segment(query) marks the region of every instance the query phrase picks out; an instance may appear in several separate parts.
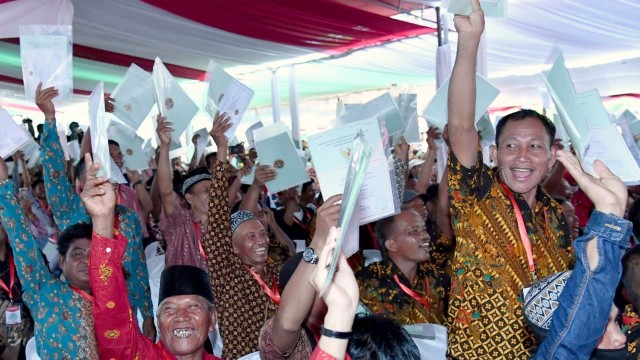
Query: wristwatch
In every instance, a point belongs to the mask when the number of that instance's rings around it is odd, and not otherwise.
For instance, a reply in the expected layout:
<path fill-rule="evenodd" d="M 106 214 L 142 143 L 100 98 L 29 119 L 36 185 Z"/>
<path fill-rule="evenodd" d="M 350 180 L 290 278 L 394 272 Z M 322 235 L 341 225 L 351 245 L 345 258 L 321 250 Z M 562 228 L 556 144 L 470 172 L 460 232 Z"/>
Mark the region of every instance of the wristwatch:
<path fill-rule="evenodd" d="M 305 262 L 311 264 L 317 264 L 319 260 L 319 258 L 315 253 L 314 249 L 310 247 L 308 247 L 304 250 L 303 255 L 303 257 L 302 257 Z"/>

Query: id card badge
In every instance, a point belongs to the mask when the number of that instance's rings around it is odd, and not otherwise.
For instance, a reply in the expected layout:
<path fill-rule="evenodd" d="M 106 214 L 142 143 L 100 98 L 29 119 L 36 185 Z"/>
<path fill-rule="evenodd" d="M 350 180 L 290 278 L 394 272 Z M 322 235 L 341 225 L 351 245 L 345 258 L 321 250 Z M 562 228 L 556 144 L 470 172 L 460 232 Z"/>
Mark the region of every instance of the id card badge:
<path fill-rule="evenodd" d="M 20 324 L 22 320 L 21 317 L 21 303 L 13 303 L 6 308 L 5 313 L 6 324 L 9 325 L 15 325 Z"/>

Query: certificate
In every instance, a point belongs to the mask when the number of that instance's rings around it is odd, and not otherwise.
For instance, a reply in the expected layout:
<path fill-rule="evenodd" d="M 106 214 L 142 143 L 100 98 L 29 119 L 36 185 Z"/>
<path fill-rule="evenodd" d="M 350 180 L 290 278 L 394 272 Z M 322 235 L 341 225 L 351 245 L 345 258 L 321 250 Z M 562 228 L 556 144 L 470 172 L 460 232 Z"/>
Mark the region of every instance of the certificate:
<path fill-rule="evenodd" d="M 312 136 L 308 138 L 309 147 L 322 191 L 324 199 L 343 192 L 347 176 L 350 156 L 356 135 L 362 133 L 368 144 L 372 147 L 371 156 L 368 162 L 364 181 L 359 195 L 357 216 L 361 225 L 390 216 L 398 212 L 399 206 L 390 175 L 391 170 L 383 149 L 379 125 L 376 118 L 369 119 L 343 125 Z"/>
<path fill-rule="evenodd" d="M 209 141 L 210 136 L 209 133 L 206 128 L 202 128 L 194 133 L 194 136 L 199 135 L 198 139 L 197 140 L 195 148 L 196 156 L 196 164 L 198 164 L 201 158 L 204 154 L 204 151 Z"/>
<path fill-rule="evenodd" d="M 423 113 L 423 117 L 425 117 L 430 125 L 436 127 L 442 132 L 448 121 L 448 101 L 449 83 L 450 79 L 446 79 L 448 80 L 439 88 Z M 489 107 L 494 100 L 499 95 L 500 91 L 481 75 L 476 74 L 476 99 L 474 123 L 478 121 L 487 111 Z"/>
<path fill-rule="evenodd" d="M 39 82 L 42 82 L 42 89 L 53 86 L 60 92 L 55 100 L 65 100 L 69 98 L 73 89 L 72 67 L 71 26 L 20 25 L 20 47 L 22 70 L 25 92 L 25 96 L 29 99 L 35 99 L 35 92 Z"/>
<path fill-rule="evenodd" d="M 260 157 L 261 164 L 265 164 L 272 165 L 275 169 L 277 174 L 275 179 L 266 182 L 267 189 L 272 193 L 276 193 L 304 183 L 310 181 L 309 177 L 304 164 L 302 162 L 290 137 L 286 126 L 282 122 L 278 122 L 271 125 L 260 128 L 255 131 L 254 135 L 256 150 Z"/>
<path fill-rule="evenodd" d="M 417 106 L 417 94 L 400 94 L 398 98 L 397 103 L 400 112 L 406 125 L 404 136 L 407 143 L 420 143 L 420 133 L 418 121 Z"/>
<path fill-rule="evenodd" d="M 626 143 L 624 141 L 616 125 L 611 124 L 606 127 L 595 128 L 591 128 L 589 132 L 588 142 L 581 162 L 584 169 L 590 174 L 595 175 L 593 168 L 593 162 L 597 159 L 601 160 L 607 167 L 627 185 L 635 185 L 640 184 L 640 159 L 634 157 Z"/>
<path fill-rule="evenodd" d="M 162 116 L 166 117 L 168 121 L 172 123 L 172 127 L 174 131 L 172 134 L 172 146 L 180 146 L 180 137 L 185 131 L 198 111 L 198 107 L 177 82 L 158 57 L 155 60 L 152 76 L 153 80 L 155 101 Z"/>
<path fill-rule="evenodd" d="M 110 156 L 108 142 L 108 133 L 109 119 L 105 117 L 104 98 L 104 93 L 103 82 L 100 82 L 93 91 L 89 98 L 89 114 L 91 133 L 91 142 L 92 146 L 93 162 L 101 164 L 97 176 L 107 178 L 114 183 L 126 183 L 125 179 Z"/>
<path fill-rule="evenodd" d="M 475 124 L 476 128 L 480 133 L 482 140 L 488 143 L 495 143 L 495 129 L 489 117 L 488 113 L 485 113 Z"/>
<path fill-rule="evenodd" d="M 390 136 L 394 135 L 403 134 L 406 128 L 406 124 L 395 102 L 389 93 L 386 93 L 362 105 L 356 106 L 348 111 L 339 118 L 341 124 L 346 124 L 367 119 L 374 117 L 380 122 L 380 128 L 386 128 Z"/>
<path fill-rule="evenodd" d="M 113 119 L 109 126 L 109 139 L 113 140 L 119 143 L 121 152 L 123 156 L 125 168 L 129 171 L 145 170 L 145 169 L 149 168 L 147 158 L 142 148 L 144 141 L 141 137 L 137 135 L 135 131 L 117 119 Z"/>
<path fill-rule="evenodd" d="M 133 63 L 127 71 L 122 82 L 118 84 L 111 96 L 115 101 L 113 114 L 126 125 L 132 129 L 137 130 L 151 110 L 155 102 L 153 91 L 153 81 L 151 75 Z"/>
<path fill-rule="evenodd" d="M 250 148 L 255 148 L 255 144 L 253 132 L 257 129 L 262 127 L 264 126 L 262 122 L 258 121 L 259 122 L 255 123 L 248 128 L 245 133 L 248 143 Z"/>
<path fill-rule="evenodd" d="M 212 60 L 210 60 L 205 77 L 205 81 L 208 85 L 208 89 L 205 110 L 214 118 L 216 112 L 225 113 L 230 116 L 232 126 L 224 133 L 228 140 L 233 137 L 238 126 L 254 95 L 254 91 L 224 71 L 225 70 Z"/>
<path fill-rule="evenodd" d="M 569 149 L 570 143 L 570 139 L 564 126 L 558 114 L 554 114 L 553 116 L 553 120 L 554 124 L 556 127 L 556 134 L 555 138 L 560 140 L 561 144 L 563 145 L 565 149 Z"/>
<path fill-rule="evenodd" d="M 12 155 L 24 145 L 33 137 L 26 131 L 24 127 L 19 126 L 5 109 L 0 108 L 0 156 L 5 159 Z"/>
<path fill-rule="evenodd" d="M 480 5 L 484 13 L 485 17 L 491 17 L 506 18 L 507 14 L 507 0 L 481 0 Z M 468 16 L 472 13 L 472 7 L 471 0 L 450 0 L 444 2 L 442 5 L 447 8 L 447 12 L 457 14 Z"/>

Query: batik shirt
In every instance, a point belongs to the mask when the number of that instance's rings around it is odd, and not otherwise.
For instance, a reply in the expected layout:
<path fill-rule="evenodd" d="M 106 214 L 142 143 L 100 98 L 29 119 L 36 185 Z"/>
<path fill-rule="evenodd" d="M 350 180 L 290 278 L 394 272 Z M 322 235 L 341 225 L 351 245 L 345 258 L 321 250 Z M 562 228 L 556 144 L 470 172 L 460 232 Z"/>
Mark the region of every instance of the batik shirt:
<path fill-rule="evenodd" d="M 51 123 L 44 121 L 44 133 L 41 140 L 44 178 L 44 182 L 48 201 L 53 211 L 54 218 L 59 227 L 63 231 L 70 225 L 83 222 L 90 224 L 91 220 L 79 195 L 74 192 L 72 185 L 69 181 L 64 170 L 64 155 L 56 128 L 55 122 Z M 119 221 L 119 230 L 130 240 L 127 249 L 123 263 L 126 270 L 129 274 L 127 285 L 130 302 L 134 308 L 140 310 L 144 317 L 152 317 L 152 307 L 145 256 L 142 247 L 143 241 L 141 225 L 137 215 L 134 211 L 118 205 L 116 211 Z"/>
<path fill-rule="evenodd" d="M 180 196 L 175 194 L 173 203 L 174 209 L 171 215 L 167 216 L 162 206 L 160 218 L 159 227 L 166 244 L 165 257 L 165 267 L 176 265 L 189 265 L 199 267 L 206 271 L 207 267 L 206 259 L 202 255 L 200 250 L 202 245 L 200 243 L 202 236 L 203 228 L 199 223 L 197 217 L 188 209 L 184 207 Z M 201 232 L 198 235 L 197 231 Z"/>
<path fill-rule="evenodd" d="M 534 344 L 534 337 L 525 324 L 522 308 L 521 290 L 530 286 L 533 280 L 525 250 L 520 238 L 514 209 L 498 178 L 482 161 L 482 152 L 479 146 L 476 164 L 469 169 L 462 166 L 453 153 L 449 151 L 448 170 L 449 198 L 452 217 L 452 224 L 456 238 L 456 248 L 452 266 L 453 272 L 448 316 L 449 354 L 459 359 L 487 359 L 496 360 L 529 359 L 529 350 Z M 569 230 L 559 205 L 538 187 L 536 206 L 532 211 L 522 196 L 514 194 L 524 220 L 532 247 L 537 278 L 543 278 L 554 273 L 567 270 L 569 257 L 564 249 L 569 243 Z"/>
<path fill-rule="evenodd" d="M 126 285 L 122 268 L 122 260 L 128 240 L 119 232 L 114 234 L 114 239 L 107 238 L 93 233 L 91 244 L 90 279 L 94 297 L 93 316 L 95 320 L 95 331 L 101 359 L 143 359 L 147 360 L 160 359 L 174 359 L 174 355 L 164 347 L 162 341 L 155 343 L 140 332 L 133 318 L 129 301 L 126 295 Z M 218 360 L 218 358 L 203 351 L 203 360 Z"/>
<path fill-rule="evenodd" d="M 360 301 L 370 310 L 374 313 L 385 315 L 395 319 L 402 325 L 424 323 L 445 324 L 445 308 L 450 278 L 431 264 L 420 265 L 417 271 L 415 283 L 412 285 L 391 259 L 385 259 L 379 262 L 373 263 L 360 271 L 356 275 L 360 290 Z M 405 292 L 395 280 L 395 276 L 407 288 L 415 294 L 428 302 L 429 307 Z"/>
<path fill-rule="evenodd" d="M 10 181 L 0 186 L 0 207 L 5 208 L 2 212 L 2 221 L 10 239 L 17 268 L 17 273 L 22 283 L 22 299 L 31 311 L 35 326 L 36 349 L 41 359 L 98 359 L 97 346 L 93 329 L 93 320 L 91 312 L 91 301 L 87 300 L 71 288 L 68 283 L 57 278 L 50 273 L 41 256 L 36 242 L 29 230 L 24 215 L 15 198 L 12 191 L 13 183 Z"/>
<path fill-rule="evenodd" d="M 226 178 L 229 165 L 216 160 L 210 192 L 208 222 L 207 232 L 203 239 L 204 250 L 207 255 L 208 267 L 215 305 L 218 311 L 220 332 L 223 340 L 223 359 L 234 360 L 247 354 L 258 350 L 258 340 L 259 332 L 266 320 L 274 316 L 277 310 L 277 306 L 265 292 L 243 263 L 233 254 L 228 197 L 228 184 Z M 279 266 L 268 262 L 265 268 L 265 274 L 264 283 L 273 290 L 274 279 L 276 283 L 279 272 Z"/>

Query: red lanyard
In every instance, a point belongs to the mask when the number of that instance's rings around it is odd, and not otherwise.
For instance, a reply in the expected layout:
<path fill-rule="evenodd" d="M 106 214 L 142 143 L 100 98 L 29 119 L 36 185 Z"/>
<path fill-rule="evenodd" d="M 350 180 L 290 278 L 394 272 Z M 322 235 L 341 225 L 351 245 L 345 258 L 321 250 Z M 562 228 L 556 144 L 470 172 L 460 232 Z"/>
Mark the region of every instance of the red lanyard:
<path fill-rule="evenodd" d="M 526 227 L 522 214 L 518 205 L 510 189 L 501 181 L 500 183 L 512 204 L 517 219 L 517 223 L 520 235 L 521 240 L 526 252 L 527 257 L 530 271 L 532 275 L 534 282 L 537 278 L 535 271 L 535 266 L 534 257 L 530 241 L 528 235 Z"/>
<path fill-rule="evenodd" d="M 293 217 L 293 221 L 305 230 L 308 230 L 308 225 L 303 224 L 300 220 L 298 220 L 294 213 Z M 302 209 L 303 213 L 302 219 L 304 219 L 306 214 L 306 216 L 309 220 L 311 217 L 307 211 L 303 207 L 299 207 Z"/>
<path fill-rule="evenodd" d="M 418 301 L 422 304 L 428 309 L 430 309 L 430 304 L 427 299 L 430 297 L 430 282 L 428 276 L 426 277 L 425 282 L 425 293 L 426 297 L 422 297 L 410 288 L 404 285 L 399 279 L 397 273 L 394 277 L 394 280 L 405 293 Z"/>
<path fill-rule="evenodd" d="M 371 224 L 370 223 L 366 225 L 367 228 L 372 240 L 372 244 L 374 248 L 374 249 L 379 250 L 379 246 L 378 241 L 372 228 Z"/>
<path fill-rule="evenodd" d="M 252 275 L 257 281 L 264 291 L 271 299 L 274 303 L 274 304 L 278 305 L 280 301 L 280 295 L 279 291 L 275 277 L 272 278 L 273 290 L 267 286 L 267 285 L 255 271 L 248 266 L 246 266 Z"/>
<path fill-rule="evenodd" d="M 12 255 L 9 253 L 7 258 L 9 270 L 9 288 L 1 278 L 0 281 L 0 288 L 2 288 L 8 295 L 11 302 L 13 302 L 13 298 L 12 291 L 14 286 L 15 280 L 15 272 L 16 270 Z"/>
<path fill-rule="evenodd" d="M 93 296 L 92 296 L 83 290 L 73 285 L 70 285 L 71 289 L 73 290 L 85 299 L 90 302 L 93 302 Z"/>
<path fill-rule="evenodd" d="M 201 240 L 201 235 L 200 224 L 197 222 L 195 221 L 193 222 L 196 235 L 196 241 L 198 245 L 201 256 L 206 260 L 207 258 L 207 256 L 203 248 Z"/>
<path fill-rule="evenodd" d="M 623 315 L 622 318 L 622 323 L 625 325 L 633 325 L 639 323 L 640 323 L 640 318 L 625 316 L 627 315 Z"/>

